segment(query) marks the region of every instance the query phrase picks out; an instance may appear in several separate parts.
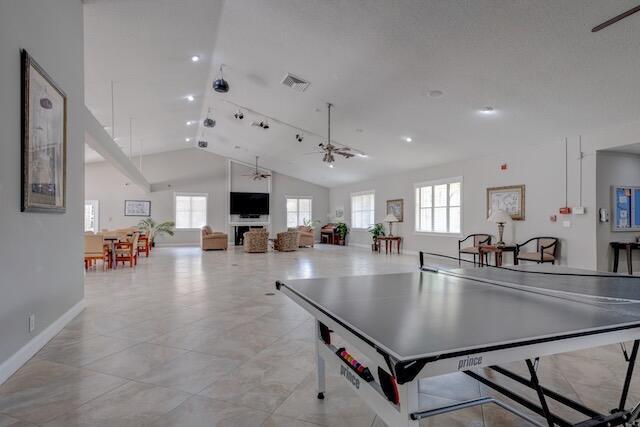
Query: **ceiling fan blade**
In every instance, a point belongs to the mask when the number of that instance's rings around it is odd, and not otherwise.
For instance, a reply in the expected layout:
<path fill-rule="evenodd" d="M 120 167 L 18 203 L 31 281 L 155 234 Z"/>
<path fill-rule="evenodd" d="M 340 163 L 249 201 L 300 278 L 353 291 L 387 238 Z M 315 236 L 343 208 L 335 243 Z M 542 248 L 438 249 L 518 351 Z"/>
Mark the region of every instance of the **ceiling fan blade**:
<path fill-rule="evenodd" d="M 635 7 L 612 18 L 598 25 L 591 30 L 591 32 L 597 32 L 635 13 L 640 11 L 640 5 Z"/>
<path fill-rule="evenodd" d="M 336 154 L 338 154 L 346 158 L 350 158 L 354 157 L 354 154 L 350 153 L 342 152 L 336 152 Z"/>

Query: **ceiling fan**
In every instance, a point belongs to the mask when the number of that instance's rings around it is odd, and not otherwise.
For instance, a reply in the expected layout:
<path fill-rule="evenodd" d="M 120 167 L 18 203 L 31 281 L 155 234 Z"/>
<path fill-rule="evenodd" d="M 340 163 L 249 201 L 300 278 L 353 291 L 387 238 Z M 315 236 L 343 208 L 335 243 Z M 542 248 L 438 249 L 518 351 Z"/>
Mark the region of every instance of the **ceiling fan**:
<path fill-rule="evenodd" d="M 242 176 L 252 177 L 253 180 L 260 180 L 265 179 L 271 177 L 271 174 L 267 173 L 261 173 L 258 167 L 258 156 L 256 156 L 255 170 L 253 173 L 244 175 Z"/>
<path fill-rule="evenodd" d="M 349 158 L 354 157 L 355 154 L 351 152 L 351 148 L 347 147 L 338 147 L 331 143 L 331 109 L 333 105 L 331 103 L 327 103 L 328 113 L 328 122 L 327 143 L 321 143 L 317 146 L 321 149 L 315 153 L 323 154 L 322 161 L 331 164 L 336 161 L 334 155 L 339 155 L 345 158 Z"/>
<path fill-rule="evenodd" d="M 640 11 L 640 5 L 637 6 L 622 13 L 598 25 L 591 30 L 591 32 L 597 32 L 635 13 Z"/>

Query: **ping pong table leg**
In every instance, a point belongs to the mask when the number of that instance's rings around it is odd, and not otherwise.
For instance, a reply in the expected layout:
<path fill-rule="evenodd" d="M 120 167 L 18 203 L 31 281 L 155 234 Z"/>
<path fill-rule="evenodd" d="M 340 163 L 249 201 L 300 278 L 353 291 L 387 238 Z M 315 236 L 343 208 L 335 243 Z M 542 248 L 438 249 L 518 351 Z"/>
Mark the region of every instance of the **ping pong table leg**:
<path fill-rule="evenodd" d="M 324 359 L 320 356 L 319 345 L 321 337 L 320 322 L 316 320 L 315 331 L 314 347 L 316 362 L 316 385 L 317 395 L 318 399 L 324 399 L 324 394 L 326 390 L 326 384 L 325 363 Z"/>
<path fill-rule="evenodd" d="M 400 408 L 402 423 L 402 427 L 419 427 L 419 420 L 412 419 L 411 415 L 420 411 L 419 401 L 419 379 L 414 379 L 414 380 L 406 383 L 397 385 L 398 389 Z M 406 420 L 406 424 L 404 424 L 404 420 Z"/>

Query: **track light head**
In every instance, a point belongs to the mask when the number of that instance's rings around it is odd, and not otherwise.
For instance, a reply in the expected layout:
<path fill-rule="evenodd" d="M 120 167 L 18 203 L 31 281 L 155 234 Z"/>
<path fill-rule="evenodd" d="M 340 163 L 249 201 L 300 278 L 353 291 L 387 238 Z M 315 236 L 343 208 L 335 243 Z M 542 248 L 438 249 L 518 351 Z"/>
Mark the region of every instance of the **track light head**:
<path fill-rule="evenodd" d="M 297 141 L 300 142 L 304 141 L 303 140 L 303 135 L 301 134 L 296 134 L 296 136 L 295 136 Z"/>
<path fill-rule="evenodd" d="M 242 111 L 240 110 L 238 110 L 234 115 L 235 118 L 239 120 L 242 120 L 244 117 L 244 115 Z"/>
<path fill-rule="evenodd" d="M 198 146 L 199 148 L 203 148 L 203 149 L 208 147 L 208 142 L 203 140 L 199 140 L 201 141 L 198 141 Z"/>
<path fill-rule="evenodd" d="M 220 77 L 213 82 L 213 90 L 219 93 L 227 93 L 229 90 L 229 83 L 223 78 L 222 65 L 220 65 Z"/>
<path fill-rule="evenodd" d="M 216 121 L 215 120 L 208 117 L 204 119 L 203 124 L 204 127 L 211 128 L 215 127 L 216 123 Z"/>
<path fill-rule="evenodd" d="M 264 121 L 260 121 L 259 126 L 264 129 L 266 130 L 270 128 L 270 126 L 267 120 L 262 120 Z"/>

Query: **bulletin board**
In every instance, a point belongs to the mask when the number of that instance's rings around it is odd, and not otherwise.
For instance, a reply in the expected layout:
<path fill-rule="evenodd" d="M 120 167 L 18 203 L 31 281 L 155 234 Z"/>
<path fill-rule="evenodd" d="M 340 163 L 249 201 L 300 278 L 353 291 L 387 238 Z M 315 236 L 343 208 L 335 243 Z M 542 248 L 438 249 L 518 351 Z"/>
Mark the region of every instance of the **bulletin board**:
<path fill-rule="evenodd" d="M 612 231 L 640 231 L 640 187 L 634 186 L 612 186 L 611 192 L 612 196 L 612 210 L 613 214 L 612 227 Z"/>

